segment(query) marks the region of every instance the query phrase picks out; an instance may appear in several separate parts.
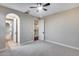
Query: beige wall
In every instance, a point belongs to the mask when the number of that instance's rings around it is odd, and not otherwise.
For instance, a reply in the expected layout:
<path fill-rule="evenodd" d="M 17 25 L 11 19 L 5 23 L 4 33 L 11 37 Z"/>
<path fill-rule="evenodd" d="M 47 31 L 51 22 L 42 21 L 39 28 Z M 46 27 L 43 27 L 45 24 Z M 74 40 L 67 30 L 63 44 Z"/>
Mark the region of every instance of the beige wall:
<path fill-rule="evenodd" d="M 70 45 L 74 47 L 78 47 L 79 49 L 79 8 L 76 8 L 62 12 L 52 15 L 45 17 L 45 40 L 49 40 L 59 42 L 65 44 Z"/>

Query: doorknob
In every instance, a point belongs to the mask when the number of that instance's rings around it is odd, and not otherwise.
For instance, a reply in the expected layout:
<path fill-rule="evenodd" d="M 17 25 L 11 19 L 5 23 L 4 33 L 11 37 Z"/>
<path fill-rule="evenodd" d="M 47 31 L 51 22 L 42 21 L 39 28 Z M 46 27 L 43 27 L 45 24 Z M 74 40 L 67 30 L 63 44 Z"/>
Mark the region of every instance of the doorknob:
<path fill-rule="evenodd" d="M 44 35 L 44 32 L 43 33 Z"/>

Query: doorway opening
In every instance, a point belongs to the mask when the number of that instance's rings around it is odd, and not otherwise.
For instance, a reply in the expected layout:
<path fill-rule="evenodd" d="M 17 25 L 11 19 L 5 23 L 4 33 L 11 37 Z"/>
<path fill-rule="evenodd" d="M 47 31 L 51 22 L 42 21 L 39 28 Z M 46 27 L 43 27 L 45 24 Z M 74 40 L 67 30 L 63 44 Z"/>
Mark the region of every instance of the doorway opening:
<path fill-rule="evenodd" d="M 45 30 L 44 28 L 45 26 L 44 25 L 45 23 L 43 18 L 36 18 L 34 21 L 34 41 L 40 40 L 44 40 L 45 38 L 45 32 L 44 34 Z"/>
<path fill-rule="evenodd" d="M 6 27 L 6 33 L 5 42 L 5 46 L 6 48 L 10 48 L 20 45 L 20 20 L 19 16 L 13 13 L 9 13 L 11 14 L 7 14 L 6 17 L 5 23 Z"/>
<path fill-rule="evenodd" d="M 34 21 L 34 41 L 40 40 L 39 39 L 39 21 L 40 20 L 36 19 Z"/>

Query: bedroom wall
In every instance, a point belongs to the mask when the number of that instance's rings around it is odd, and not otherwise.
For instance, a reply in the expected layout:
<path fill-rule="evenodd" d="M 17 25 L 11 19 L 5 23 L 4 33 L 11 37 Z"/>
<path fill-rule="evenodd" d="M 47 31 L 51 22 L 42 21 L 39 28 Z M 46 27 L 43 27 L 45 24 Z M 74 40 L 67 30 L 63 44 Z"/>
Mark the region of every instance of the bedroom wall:
<path fill-rule="evenodd" d="M 33 37 L 33 19 L 34 21 L 35 17 L 29 15 L 25 15 L 24 13 L 11 9 L 1 6 L 0 7 L 0 49 L 4 48 L 5 44 L 4 46 L 5 42 L 5 34 L 6 30 L 5 25 L 5 19 L 6 15 L 10 13 L 14 13 L 18 15 L 20 18 L 20 38 L 21 44 L 28 41 L 31 41 Z"/>
<path fill-rule="evenodd" d="M 45 40 L 48 40 L 57 42 L 65 44 L 71 46 L 79 48 L 79 7 L 77 8 L 76 8 L 69 10 L 57 13 L 53 15 L 48 15 L 50 16 L 45 17 Z"/>

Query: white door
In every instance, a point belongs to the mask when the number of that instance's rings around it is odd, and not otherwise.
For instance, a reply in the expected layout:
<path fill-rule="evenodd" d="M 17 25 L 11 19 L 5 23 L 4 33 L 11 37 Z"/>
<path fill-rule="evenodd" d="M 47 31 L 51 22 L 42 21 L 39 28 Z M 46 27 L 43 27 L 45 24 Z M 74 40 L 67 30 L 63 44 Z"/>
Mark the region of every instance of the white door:
<path fill-rule="evenodd" d="M 39 40 L 44 40 L 44 19 L 40 19 L 39 22 Z"/>

